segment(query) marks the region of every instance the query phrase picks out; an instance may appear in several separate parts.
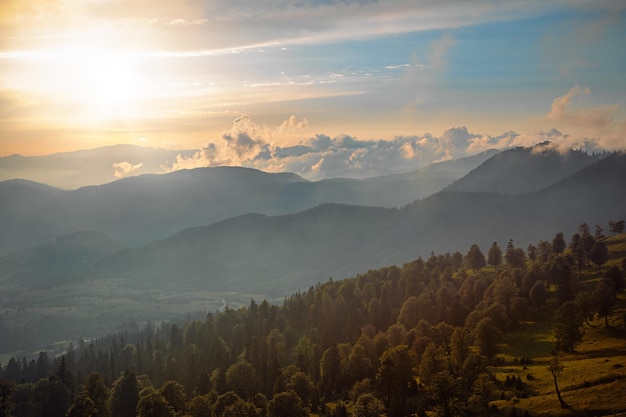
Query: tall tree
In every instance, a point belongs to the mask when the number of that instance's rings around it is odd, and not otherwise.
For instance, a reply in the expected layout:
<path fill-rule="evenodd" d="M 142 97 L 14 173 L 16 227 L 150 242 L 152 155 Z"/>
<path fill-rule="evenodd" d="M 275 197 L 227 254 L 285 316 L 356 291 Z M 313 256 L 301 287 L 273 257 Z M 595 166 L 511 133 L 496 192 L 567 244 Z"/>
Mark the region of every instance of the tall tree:
<path fill-rule="evenodd" d="M 385 394 L 389 417 L 404 415 L 409 386 L 413 380 L 413 374 L 412 369 L 415 361 L 413 354 L 407 345 L 396 345 L 386 350 L 380 357 L 380 364 L 377 376 L 377 381 L 381 389 Z"/>
<path fill-rule="evenodd" d="M 354 417 L 378 417 L 384 414 L 385 410 L 384 405 L 380 400 L 370 393 L 364 393 L 359 396 L 355 404 L 354 409 Z"/>
<path fill-rule="evenodd" d="M 567 351 L 573 351 L 576 344 L 577 344 L 582 340 L 583 334 L 581 330 L 584 320 L 580 307 L 578 304 L 572 301 L 567 301 L 559 307 L 555 314 L 553 329 L 557 345 L 561 349 Z"/>
<path fill-rule="evenodd" d="M 182 415 L 185 413 L 187 406 L 187 399 L 184 387 L 179 383 L 175 381 L 166 381 L 163 385 L 157 392 L 165 399 L 176 415 Z"/>
<path fill-rule="evenodd" d="M 258 391 L 260 384 L 255 368 L 248 362 L 242 358 L 226 370 L 226 383 L 229 390 L 235 391 L 238 395 L 244 399 L 249 399 Z"/>
<path fill-rule="evenodd" d="M 510 239 L 507 245 L 507 248 L 504 256 L 507 263 L 515 268 L 524 268 L 525 254 L 522 248 L 516 248 L 512 239 Z"/>
<path fill-rule="evenodd" d="M 529 292 L 529 297 L 532 304 L 539 310 L 545 303 L 547 299 L 547 295 L 548 295 L 545 284 L 541 279 L 532 286 Z"/>
<path fill-rule="evenodd" d="M 577 262 L 578 268 L 578 272 L 581 273 L 584 263 L 586 254 L 582 239 L 580 233 L 575 233 L 572 237 L 570 241 L 569 246 L 573 255 Z"/>
<path fill-rule="evenodd" d="M 0 380 L 0 417 L 10 417 L 15 407 L 12 396 L 14 389 L 14 384 L 1 380 Z M 1 366 L 0 369 L 1 372 Z"/>
<path fill-rule="evenodd" d="M 103 376 L 99 373 L 92 373 L 88 375 L 83 384 L 83 390 L 88 398 L 92 400 L 95 410 L 93 417 L 108 417 L 111 411 L 110 406 L 109 392 L 106 386 Z"/>
<path fill-rule="evenodd" d="M 311 407 L 315 392 L 315 388 L 313 383 L 310 377 L 306 374 L 300 371 L 296 371 L 290 378 L 287 384 L 288 390 L 296 392 L 302 401 L 303 405 L 309 408 Z"/>
<path fill-rule="evenodd" d="M 175 417 L 176 415 L 174 411 L 163 396 L 157 392 L 153 392 L 141 398 L 138 403 L 136 409 L 136 417 Z"/>
<path fill-rule="evenodd" d="M 489 250 L 487 263 L 493 266 L 497 269 L 499 265 L 503 264 L 502 263 L 502 252 L 496 242 L 493 242 Z"/>
<path fill-rule="evenodd" d="M 602 265 L 607 262 L 609 258 L 608 249 L 602 240 L 597 240 L 593 246 L 589 253 L 589 257 L 591 261 L 597 265 L 600 273 L 601 271 Z"/>
<path fill-rule="evenodd" d="M 552 253 L 551 243 L 546 241 L 542 240 L 538 242 L 538 247 L 539 257 L 542 263 L 543 262 L 547 262 L 551 253 Z"/>
<path fill-rule="evenodd" d="M 486 265 L 485 258 L 482 252 L 477 244 L 472 244 L 465 258 L 466 263 L 468 267 L 474 270 L 480 269 Z"/>
<path fill-rule="evenodd" d="M 430 394 L 432 399 L 435 404 L 435 412 L 438 417 L 460 417 L 466 414 L 461 407 L 462 403 L 459 399 L 459 395 L 460 395 L 457 383 L 449 371 L 443 371 L 437 373 L 433 378 L 432 382 L 430 385 Z"/>
<path fill-rule="evenodd" d="M 93 401 L 88 396 L 85 391 L 81 391 L 74 399 L 67 413 L 67 417 L 95 417 L 97 411 Z"/>
<path fill-rule="evenodd" d="M 561 232 L 557 232 L 552 241 L 552 249 L 554 253 L 558 256 L 559 255 L 564 251 L 566 247 L 566 243 L 564 238 L 564 234 Z"/>
<path fill-rule="evenodd" d="M 276 394 L 269 403 L 269 413 L 270 417 L 305 417 L 309 415 L 308 411 L 303 404 L 299 396 L 294 391 L 289 391 Z"/>
<path fill-rule="evenodd" d="M 527 253 L 528 257 L 531 261 L 534 266 L 535 261 L 537 258 L 537 254 L 538 248 L 531 244 L 529 244 L 527 248 Z"/>
<path fill-rule="evenodd" d="M 613 294 L 612 288 L 604 281 L 600 281 L 597 285 L 592 295 L 592 297 L 595 307 L 596 312 L 601 316 L 604 317 L 606 327 L 609 327 L 608 317 L 613 311 L 615 306 L 616 300 Z"/>
<path fill-rule="evenodd" d="M 136 376 L 132 373 L 124 372 L 124 374 L 113 383 L 111 391 L 111 409 L 112 417 L 135 417 L 135 411 L 139 400 L 138 393 L 139 391 Z"/>
<path fill-rule="evenodd" d="M 322 393 L 327 396 L 332 396 L 338 385 L 338 379 L 341 371 L 340 366 L 341 365 L 337 346 L 332 346 L 323 353 L 320 363 L 320 381 Z"/>
<path fill-rule="evenodd" d="M 602 280 L 609 286 L 614 297 L 616 297 L 625 289 L 626 283 L 624 278 L 624 274 L 617 266 L 613 266 L 607 270 Z"/>
<path fill-rule="evenodd" d="M 496 354 L 497 348 L 497 343 L 499 343 L 502 338 L 502 333 L 498 327 L 495 324 L 492 319 L 486 317 L 478 322 L 474 331 L 474 341 L 478 348 L 480 354 L 490 359 Z"/>
<path fill-rule="evenodd" d="M 614 235 L 623 233 L 625 229 L 626 224 L 625 220 L 621 219 L 617 221 L 609 221 L 609 231 Z"/>

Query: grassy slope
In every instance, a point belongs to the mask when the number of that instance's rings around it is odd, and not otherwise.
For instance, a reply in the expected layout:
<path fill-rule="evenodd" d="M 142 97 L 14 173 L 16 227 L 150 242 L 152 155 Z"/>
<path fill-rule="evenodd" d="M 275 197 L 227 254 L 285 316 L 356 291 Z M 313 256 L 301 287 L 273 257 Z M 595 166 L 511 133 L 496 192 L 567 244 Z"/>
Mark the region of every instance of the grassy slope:
<path fill-rule="evenodd" d="M 594 327 L 585 326 L 585 335 L 582 343 L 576 347 L 576 352 L 569 354 L 562 354 L 560 358 L 564 368 L 559 378 L 559 386 L 564 400 L 571 408 L 563 410 L 559 404 L 550 372 L 547 367 L 553 347 L 552 321 L 556 308 L 554 301 L 546 309 L 535 313 L 534 320 L 524 323 L 516 330 L 507 334 L 502 349 L 503 365 L 494 368 L 497 379 L 501 381 L 506 379 L 507 375 L 521 377 L 525 388 L 524 393 L 511 388 L 503 392 L 504 398 L 493 402 L 499 409 L 498 416 L 508 416 L 513 406 L 521 417 L 526 410 L 532 416 L 557 416 L 580 415 L 609 416 L 626 416 L 626 325 L 623 321 L 622 315 L 626 308 L 626 297 L 622 294 L 613 315 L 609 319 L 612 328 L 604 328 L 604 319 L 597 319 L 591 322 Z M 615 265 L 621 266 L 622 259 L 626 257 L 626 233 L 618 236 L 608 238 L 607 243 L 611 260 L 602 269 Z M 583 272 L 581 284 L 597 281 L 600 276 L 594 267 Z M 533 363 L 525 366 L 519 365 L 519 359 L 524 356 L 532 358 Z"/>

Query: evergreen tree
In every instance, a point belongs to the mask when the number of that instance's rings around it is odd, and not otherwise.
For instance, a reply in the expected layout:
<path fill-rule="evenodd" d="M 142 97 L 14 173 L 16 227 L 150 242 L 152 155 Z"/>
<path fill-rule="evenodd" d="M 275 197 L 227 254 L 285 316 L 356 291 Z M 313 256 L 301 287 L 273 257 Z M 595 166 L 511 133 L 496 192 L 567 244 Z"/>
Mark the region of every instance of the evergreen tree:
<path fill-rule="evenodd" d="M 152 392 L 139 400 L 136 409 L 136 417 L 175 417 L 176 415 L 174 411 L 165 398 L 160 394 L 156 392 Z M 135 415 L 133 409 L 133 416 Z"/>
<path fill-rule="evenodd" d="M 124 372 L 124 374 L 114 382 L 111 391 L 111 411 L 112 417 L 135 417 L 135 412 L 139 399 L 138 395 L 139 391 L 136 376 L 132 373 Z"/>
<path fill-rule="evenodd" d="M 161 388 L 156 392 L 161 395 L 172 409 L 176 415 L 182 415 L 185 413 L 186 409 L 187 398 L 184 387 L 179 383 L 175 381 L 169 381 L 165 382 Z"/>
<path fill-rule="evenodd" d="M 493 266 L 497 269 L 500 264 L 501 266 L 502 262 L 502 252 L 496 242 L 493 242 L 493 243 L 489 250 L 487 263 Z"/>
<path fill-rule="evenodd" d="M 474 341 L 478 348 L 480 354 L 490 359 L 496 354 L 497 348 L 497 344 L 502 340 L 502 333 L 498 327 L 495 324 L 492 319 L 486 317 L 479 321 L 474 332 Z"/>
<path fill-rule="evenodd" d="M 564 251 L 566 247 L 566 243 L 564 238 L 564 234 L 562 232 L 558 232 L 554 237 L 552 241 L 552 250 L 557 256 L 560 255 Z"/>
<path fill-rule="evenodd" d="M 292 391 L 277 393 L 269 403 L 269 417 L 308 417 L 308 411 L 297 394 Z"/>
<path fill-rule="evenodd" d="M 623 272 L 617 266 L 613 266 L 607 270 L 603 278 L 603 282 L 605 282 L 609 287 L 614 297 L 617 297 L 624 289 L 626 284 Z"/>
<path fill-rule="evenodd" d="M 95 417 L 97 411 L 93 401 L 90 399 L 84 391 L 83 391 L 76 396 L 67 413 L 67 417 Z"/>
<path fill-rule="evenodd" d="M 480 269 L 486 265 L 485 258 L 482 252 L 477 244 L 472 244 L 465 258 L 466 263 L 467 267 L 476 270 Z"/>
<path fill-rule="evenodd" d="M 625 229 L 626 224 L 626 220 L 621 219 L 617 221 L 609 221 L 609 231 L 614 235 L 623 233 Z"/>
<path fill-rule="evenodd" d="M 609 258 L 608 249 L 602 240 L 597 240 L 589 252 L 589 259 L 598 266 L 599 273 L 601 271 L 602 265 L 607 262 Z"/>
<path fill-rule="evenodd" d="M 508 264 L 515 268 L 523 268 L 525 260 L 525 254 L 522 248 L 516 248 L 512 239 L 510 239 L 507 245 L 507 248 L 504 256 L 507 263 Z"/>
<path fill-rule="evenodd" d="M 576 344 L 577 344 L 582 340 L 583 334 L 581 330 L 584 319 L 579 305 L 572 301 L 568 301 L 559 307 L 555 314 L 553 331 L 556 339 L 557 348 L 567 351 L 573 351 Z"/>
<path fill-rule="evenodd" d="M 595 307 L 596 312 L 605 319 L 605 323 L 606 327 L 609 327 L 608 317 L 613 311 L 615 306 L 616 300 L 613 294 L 611 286 L 604 281 L 600 281 L 593 292 L 592 297 Z"/>
<path fill-rule="evenodd" d="M 355 403 L 354 410 L 354 417 L 378 417 L 384 414 L 385 410 L 384 404 L 377 398 L 373 394 L 369 393 L 366 393 L 359 396 Z"/>
<path fill-rule="evenodd" d="M 91 373 L 86 378 L 83 384 L 83 388 L 82 389 L 85 394 L 93 403 L 95 408 L 93 417 L 109 417 L 111 412 L 110 405 L 109 392 L 106 386 L 103 376 L 99 373 Z"/>
<path fill-rule="evenodd" d="M 0 417 L 11 417 L 15 407 L 12 396 L 15 388 L 14 384 L 4 381 L 0 379 Z M 0 369 L 1 372 L 1 366 Z"/>

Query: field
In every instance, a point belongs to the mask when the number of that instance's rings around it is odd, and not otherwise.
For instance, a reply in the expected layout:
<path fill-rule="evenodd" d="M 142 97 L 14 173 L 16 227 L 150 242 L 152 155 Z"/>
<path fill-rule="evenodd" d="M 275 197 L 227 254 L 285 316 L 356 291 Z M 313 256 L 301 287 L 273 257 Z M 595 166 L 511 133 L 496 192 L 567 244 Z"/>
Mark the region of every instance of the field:
<path fill-rule="evenodd" d="M 497 416 L 509 416 L 515 407 L 517 415 L 522 416 L 526 412 L 532 416 L 626 416 L 626 324 L 623 319 L 626 308 L 626 300 L 622 293 L 614 312 L 609 318 L 610 328 L 605 328 L 604 318 L 596 318 L 589 323 L 594 327 L 585 326 L 583 342 L 577 345 L 574 353 L 559 353 L 559 361 L 564 367 L 557 380 L 566 408 L 560 407 L 551 373 L 548 368 L 554 345 L 554 338 L 552 334 L 552 319 L 556 307 L 552 305 L 535 313 L 534 320 L 524 323 L 517 329 L 507 334 L 501 348 L 501 365 L 493 368 L 497 380 L 503 381 L 512 376 L 521 379 L 521 391 L 512 386 L 499 393 L 501 399 L 491 402 L 498 409 Z M 617 238 L 608 238 L 608 244 L 612 259 L 604 266 L 621 265 L 621 261 L 626 255 L 626 243 L 622 236 Z M 584 273 L 580 284 L 588 284 L 598 279 L 597 270 Z M 531 358 L 532 363 L 523 365 L 519 363 L 522 357 Z"/>

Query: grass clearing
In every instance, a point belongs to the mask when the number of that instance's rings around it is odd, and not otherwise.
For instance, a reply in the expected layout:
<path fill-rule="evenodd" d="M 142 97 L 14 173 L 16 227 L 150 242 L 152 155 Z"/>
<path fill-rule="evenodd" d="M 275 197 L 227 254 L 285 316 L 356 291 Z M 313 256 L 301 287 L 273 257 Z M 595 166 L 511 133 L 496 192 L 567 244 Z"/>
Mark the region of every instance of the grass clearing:
<path fill-rule="evenodd" d="M 573 353 L 560 353 L 559 359 L 564 368 L 558 378 L 559 389 L 568 408 L 561 408 L 556 393 L 552 376 L 548 367 L 554 345 L 552 326 L 556 305 L 548 305 L 546 309 L 536 312 L 532 321 L 521 323 L 517 329 L 506 334 L 501 349 L 502 365 L 491 368 L 498 380 L 503 381 L 512 376 L 522 379 L 524 389 L 519 391 L 512 387 L 505 387 L 499 394 L 500 400 L 490 402 L 498 408 L 497 416 L 509 416 L 513 407 L 521 417 L 526 412 L 532 416 L 626 416 L 626 326 L 622 315 L 626 308 L 626 298 L 621 294 L 614 311 L 609 317 L 610 328 L 605 327 L 604 317 L 596 317 L 590 323 L 592 327 L 584 325 L 584 338 Z M 607 239 L 613 265 L 621 266 L 621 258 L 626 257 L 626 234 Z M 582 287 L 592 288 L 601 277 L 596 268 L 589 268 L 580 277 Z M 523 356 L 533 359 L 531 364 L 521 365 L 519 361 Z M 605 264 L 603 272 L 608 268 Z"/>

